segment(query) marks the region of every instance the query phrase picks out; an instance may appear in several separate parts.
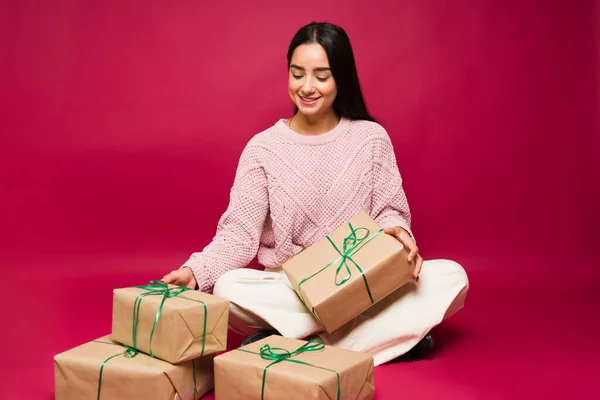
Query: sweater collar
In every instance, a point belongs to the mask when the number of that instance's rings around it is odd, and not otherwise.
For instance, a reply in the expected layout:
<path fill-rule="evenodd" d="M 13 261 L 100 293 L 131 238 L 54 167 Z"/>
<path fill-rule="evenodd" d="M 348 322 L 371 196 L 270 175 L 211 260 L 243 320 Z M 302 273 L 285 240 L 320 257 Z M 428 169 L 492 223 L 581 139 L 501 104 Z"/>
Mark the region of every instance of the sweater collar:
<path fill-rule="evenodd" d="M 280 119 L 275 125 L 284 135 L 286 137 L 296 143 L 310 145 L 318 145 L 330 142 L 336 139 L 347 130 L 350 120 L 342 117 L 336 126 L 331 130 L 319 135 L 302 135 L 290 129 L 284 119 Z"/>

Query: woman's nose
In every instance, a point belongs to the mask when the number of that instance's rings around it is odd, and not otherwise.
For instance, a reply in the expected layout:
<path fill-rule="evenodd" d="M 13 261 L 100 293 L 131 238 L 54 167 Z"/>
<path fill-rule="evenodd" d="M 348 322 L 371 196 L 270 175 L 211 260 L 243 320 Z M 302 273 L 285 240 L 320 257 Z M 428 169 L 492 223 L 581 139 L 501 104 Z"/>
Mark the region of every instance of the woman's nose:
<path fill-rule="evenodd" d="M 313 80 L 311 77 L 307 77 L 302 87 L 303 91 L 308 93 L 312 93 L 314 91 L 314 87 Z"/>

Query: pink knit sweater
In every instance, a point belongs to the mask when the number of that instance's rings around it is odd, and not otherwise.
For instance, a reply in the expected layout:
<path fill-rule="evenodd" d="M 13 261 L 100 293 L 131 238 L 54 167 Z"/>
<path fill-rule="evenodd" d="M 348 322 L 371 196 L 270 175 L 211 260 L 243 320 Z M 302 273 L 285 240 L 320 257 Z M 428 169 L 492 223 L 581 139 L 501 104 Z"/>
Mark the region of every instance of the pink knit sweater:
<path fill-rule="evenodd" d="M 390 139 L 385 130 L 378 124 L 366 121 L 353 121 L 343 118 L 333 130 L 317 136 L 301 135 L 289 129 L 282 118 L 275 125 L 252 138 L 242 153 L 231 192 L 229 206 L 219 221 L 215 237 L 201 252 L 193 253 L 184 266 L 191 267 L 201 291 L 209 291 L 221 275 L 226 271 L 247 266 L 257 255 L 259 263 L 268 268 L 279 267 L 287 260 L 329 233 L 361 211 L 365 211 L 383 227 L 401 226 L 410 232 L 410 212 Z"/>

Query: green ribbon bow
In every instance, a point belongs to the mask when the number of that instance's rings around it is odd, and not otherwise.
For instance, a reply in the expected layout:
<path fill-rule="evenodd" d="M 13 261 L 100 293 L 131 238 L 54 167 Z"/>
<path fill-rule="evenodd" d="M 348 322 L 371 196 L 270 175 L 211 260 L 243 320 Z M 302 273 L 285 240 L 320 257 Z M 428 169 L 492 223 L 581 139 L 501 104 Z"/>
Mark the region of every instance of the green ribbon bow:
<path fill-rule="evenodd" d="M 172 298 L 177 297 L 181 294 L 192 289 L 185 287 L 170 288 L 163 280 L 151 280 L 147 285 L 141 286 L 135 286 L 135 288 L 146 290 L 146 292 L 142 293 L 136 297 L 133 310 L 133 324 L 132 328 L 133 344 L 133 348 L 137 348 L 137 331 L 139 320 L 139 314 L 142 301 L 144 297 L 156 295 L 163 297 L 156 314 L 151 331 L 149 339 L 149 356 L 154 357 L 152 350 L 152 341 L 155 330 L 166 300 Z M 207 320 L 207 305 L 202 301 L 181 296 L 180 298 L 201 303 L 204 308 L 204 320 L 202 344 L 201 356 L 204 356 Z"/>
<path fill-rule="evenodd" d="M 350 229 L 350 234 L 344 239 L 342 247 L 343 251 L 340 250 L 329 236 L 326 236 L 332 246 L 340 256 L 318 271 L 300 281 L 298 285 L 298 292 L 303 302 L 305 302 L 304 297 L 301 291 L 301 285 L 310 279 L 334 265 L 338 264 L 335 274 L 335 285 L 339 287 L 346 283 L 352 276 L 352 271 L 348 263 L 350 262 L 354 265 L 361 275 L 372 305 L 374 303 L 373 298 L 366 278 L 362 269 L 351 257 L 355 254 L 384 230 L 380 229 L 372 235 L 370 235 L 370 230 L 364 227 L 354 228 L 351 223 L 347 223 Z M 339 280 L 340 275 L 343 270 L 347 273 L 343 279 Z"/>
<path fill-rule="evenodd" d="M 337 371 L 327 368 L 316 366 L 312 364 L 291 358 L 300 354 L 307 352 L 322 351 L 325 347 L 323 340 L 314 339 L 309 341 L 294 351 L 291 352 L 285 349 L 273 347 L 267 344 L 261 346 L 259 353 L 254 352 L 242 349 L 237 350 L 252 354 L 260 355 L 261 358 L 273 362 L 267 365 L 263 370 L 261 394 L 261 400 L 264 400 L 264 394 L 267 371 L 269 367 L 284 361 L 305 365 L 335 373 L 337 377 L 337 392 L 336 399 L 340 400 L 340 392 L 341 390 L 339 373 Z"/>
<path fill-rule="evenodd" d="M 98 384 L 97 396 L 97 400 L 100 400 L 101 395 L 102 381 L 103 371 L 105 366 L 108 361 L 114 358 L 122 355 L 126 358 L 133 358 L 139 354 L 137 350 L 128 346 L 123 346 L 127 349 L 123 352 L 120 352 L 114 355 L 109 357 L 103 361 L 100 368 Z M 197 385 L 195 367 L 195 363 L 193 359 L 192 361 L 193 382 L 194 386 L 194 399 L 197 391 Z M 107 344 L 122 347 L 121 345 L 113 343 L 94 340 L 93 342 Z"/>

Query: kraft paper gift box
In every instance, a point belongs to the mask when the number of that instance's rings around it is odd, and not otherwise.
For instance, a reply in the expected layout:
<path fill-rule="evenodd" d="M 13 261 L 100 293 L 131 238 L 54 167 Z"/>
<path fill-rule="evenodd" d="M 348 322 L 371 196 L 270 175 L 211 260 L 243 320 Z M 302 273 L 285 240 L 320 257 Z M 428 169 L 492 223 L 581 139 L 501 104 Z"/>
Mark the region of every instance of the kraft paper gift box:
<path fill-rule="evenodd" d="M 303 341 L 274 335 L 243 347 L 218 356 L 214 359 L 215 377 L 215 400 L 245 399 L 250 400 L 303 400 L 307 399 L 340 400 L 346 399 L 361 400 L 372 399 L 374 395 L 373 357 L 369 354 L 324 345 L 321 341 Z"/>
<path fill-rule="evenodd" d="M 186 288 L 165 284 L 161 281 L 151 281 L 148 285 L 114 290 L 113 298 L 112 339 L 150 355 L 174 364 L 226 350 L 229 309 L 229 301 L 215 296 Z"/>
<path fill-rule="evenodd" d="M 207 356 L 180 364 L 174 365 L 123 346 L 111 340 L 109 335 L 84 344 L 54 356 L 55 400 L 128 400 L 133 399 L 156 400 L 186 400 L 199 399 L 214 388 L 213 366 L 214 356 Z"/>
<path fill-rule="evenodd" d="M 283 269 L 296 292 L 327 332 L 331 333 L 360 314 L 391 293 L 413 279 L 414 263 L 409 264 L 407 260 L 408 253 L 397 239 L 384 233 L 380 226 L 365 212 L 361 212 L 326 237 L 316 242 L 283 264 Z"/>

